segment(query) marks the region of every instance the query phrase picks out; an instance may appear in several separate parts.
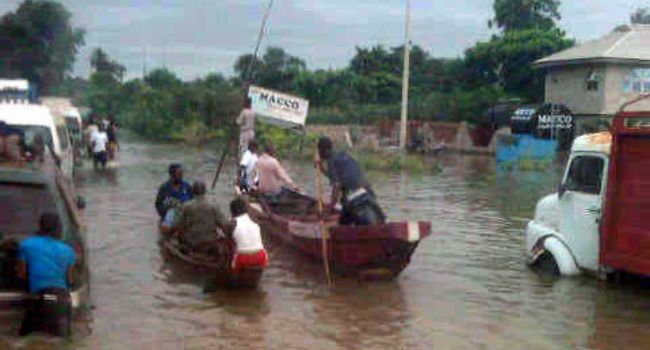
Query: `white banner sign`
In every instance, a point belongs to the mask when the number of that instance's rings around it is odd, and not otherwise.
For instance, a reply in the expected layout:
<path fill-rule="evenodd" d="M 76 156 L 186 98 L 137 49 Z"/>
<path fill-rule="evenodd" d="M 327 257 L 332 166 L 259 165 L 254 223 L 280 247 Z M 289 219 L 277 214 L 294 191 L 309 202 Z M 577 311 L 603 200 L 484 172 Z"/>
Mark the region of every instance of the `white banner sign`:
<path fill-rule="evenodd" d="M 252 108 L 258 117 L 272 123 L 287 126 L 299 126 L 303 127 L 305 125 L 309 107 L 309 101 L 295 96 L 255 86 L 250 86 L 248 94 L 252 102 Z"/>

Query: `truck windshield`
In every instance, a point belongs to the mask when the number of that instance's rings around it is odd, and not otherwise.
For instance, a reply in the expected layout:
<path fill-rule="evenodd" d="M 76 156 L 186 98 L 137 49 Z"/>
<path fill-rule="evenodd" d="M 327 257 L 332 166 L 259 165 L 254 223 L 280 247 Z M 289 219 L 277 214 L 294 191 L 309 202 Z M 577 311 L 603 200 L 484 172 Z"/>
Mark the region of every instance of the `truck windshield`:
<path fill-rule="evenodd" d="M 592 194 L 599 194 L 601 189 L 604 161 L 602 158 L 593 156 L 578 156 L 572 161 L 567 178 L 565 182 L 565 186 L 567 190 Z"/>
<path fill-rule="evenodd" d="M 44 185 L 40 185 L 4 182 L 0 184 L 0 218 L 0 239 L 9 237 L 14 238 L 21 239 L 36 232 L 40 216 L 44 211 L 57 212 L 54 200 Z"/>

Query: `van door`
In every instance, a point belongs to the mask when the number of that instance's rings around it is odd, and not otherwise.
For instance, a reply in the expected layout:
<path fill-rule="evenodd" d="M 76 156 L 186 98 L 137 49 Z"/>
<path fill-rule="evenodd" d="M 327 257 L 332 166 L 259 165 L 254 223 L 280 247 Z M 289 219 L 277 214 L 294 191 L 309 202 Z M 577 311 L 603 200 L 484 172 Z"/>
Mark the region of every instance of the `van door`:
<path fill-rule="evenodd" d="M 602 211 L 602 195 L 604 186 L 603 176 L 607 161 L 605 157 L 598 155 L 577 155 L 572 158 L 562 186 L 563 192 L 560 199 L 560 230 L 570 248 L 579 267 L 588 270 L 599 271 L 599 257 L 600 237 L 599 228 Z"/>
<path fill-rule="evenodd" d="M 56 127 L 56 131 L 59 141 L 60 148 L 58 156 L 61 158 L 61 169 L 64 174 L 68 177 L 72 178 L 73 174 L 74 164 L 74 156 L 73 151 L 71 146 L 70 137 L 65 123 L 60 124 L 58 123 L 54 126 Z"/>

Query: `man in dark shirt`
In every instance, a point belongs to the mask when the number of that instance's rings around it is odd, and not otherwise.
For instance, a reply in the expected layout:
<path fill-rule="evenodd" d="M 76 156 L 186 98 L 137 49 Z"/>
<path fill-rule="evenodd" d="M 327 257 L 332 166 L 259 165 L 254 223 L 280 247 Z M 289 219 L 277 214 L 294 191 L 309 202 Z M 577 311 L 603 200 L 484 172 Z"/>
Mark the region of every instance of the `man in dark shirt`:
<path fill-rule="evenodd" d="M 192 199 L 191 185 L 187 182 L 183 180 L 183 173 L 181 164 L 177 163 L 174 163 L 169 166 L 168 170 L 170 178 L 160 186 L 155 202 L 156 209 L 161 220 L 164 219 L 168 210 Z"/>
<path fill-rule="evenodd" d="M 321 161 L 321 169 L 325 175 L 329 178 L 332 186 L 332 206 L 339 198 L 342 206 L 342 213 L 340 219 L 340 224 L 347 225 L 368 225 L 381 223 L 385 223 L 385 216 L 378 204 L 370 185 L 358 164 L 347 152 L 340 152 L 334 153 L 332 142 L 328 137 L 321 137 L 318 142 L 318 150 Z"/>

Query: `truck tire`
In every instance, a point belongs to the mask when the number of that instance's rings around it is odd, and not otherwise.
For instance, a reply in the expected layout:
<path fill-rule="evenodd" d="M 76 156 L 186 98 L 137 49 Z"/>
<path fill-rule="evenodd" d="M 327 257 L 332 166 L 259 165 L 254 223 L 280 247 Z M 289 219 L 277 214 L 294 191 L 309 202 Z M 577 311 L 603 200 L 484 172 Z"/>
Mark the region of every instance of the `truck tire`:
<path fill-rule="evenodd" d="M 546 252 L 540 256 L 536 262 L 534 266 L 539 272 L 545 275 L 554 276 L 560 276 L 561 274 L 559 267 L 553 255 L 549 252 Z"/>

